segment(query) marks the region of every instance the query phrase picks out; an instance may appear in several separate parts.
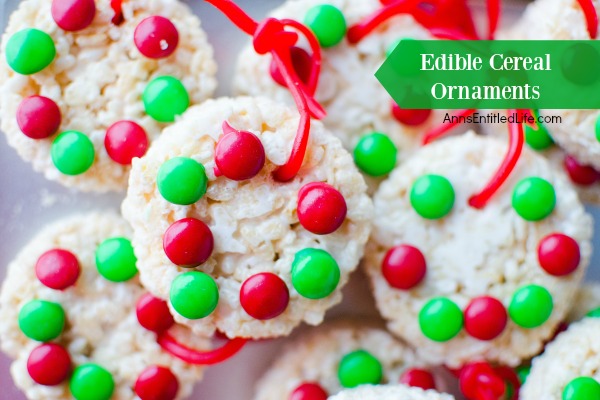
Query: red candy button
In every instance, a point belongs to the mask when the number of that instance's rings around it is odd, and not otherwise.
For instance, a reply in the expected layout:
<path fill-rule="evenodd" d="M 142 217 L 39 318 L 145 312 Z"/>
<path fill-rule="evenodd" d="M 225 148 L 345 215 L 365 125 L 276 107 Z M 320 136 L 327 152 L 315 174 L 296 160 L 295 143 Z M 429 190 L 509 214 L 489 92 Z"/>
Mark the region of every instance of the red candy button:
<path fill-rule="evenodd" d="M 392 102 L 392 114 L 397 121 L 405 125 L 412 126 L 417 126 L 422 124 L 428 119 L 431 114 L 431 109 L 403 109 L 398 106 L 393 100 Z"/>
<path fill-rule="evenodd" d="M 124 165 L 130 165 L 134 157 L 141 157 L 146 153 L 148 146 L 148 140 L 146 132 L 141 126 L 134 122 L 130 121 L 119 121 L 110 126 L 106 132 L 104 143 L 105 147 L 110 158 L 117 163 Z"/>
<path fill-rule="evenodd" d="M 315 383 L 307 382 L 308 383 L 303 383 L 294 390 L 290 396 L 288 400 L 327 400 L 328 396 L 327 393 L 319 384 Z"/>
<path fill-rule="evenodd" d="M 470 336 L 482 340 L 492 340 L 501 334 L 506 326 L 508 317 L 507 312 L 503 304 L 498 300 L 492 297 L 487 296 L 483 296 L 472 299 L 464 312 L 465 329 Z"/>
<path fill-rule="evenodd" d="M 571 180 L 575 183 L 584 186 L 588 186 L 593 184 L 597 182 L 600 178 L 600 173 L 592 167 L 590 166 L 580 164 L 574 157 L 567 155 L 564 160 L 564 165 L 567 172 Z"/>
<path fill-rule="evenodd" d="M 169 310 L 167 303 L 164 301 L 151 295 L 150 293 L 146 293 L 136 302 L 136 314 L 138 321 L 142 327 L 153 332 L 158 333 L 164 332 L 170 328 L 174 324 L 174 320 Z"/>
<path fill-rule="evenodd" d="M 406 385 L 413 387 L 418 387 L 427 390 L 432 389 L 436 389 L 435 380 L 434 376 L 428 371 L 423 369 L 413 368 L 404 372 L 401 376 L 399 382 Z"/>
<path fill-rule="evenodd" d="M 41 385 L 52 386 L 57 385 L 66 380 L 71 369 L 71 360 L 67 351 L 60 345 L 53 343 L 45 343 L 33 349 L 28 358 L 27 363 L 27 370 L 31 378 L 37 383 Z"/>
<path fill-rule="evenodd" d="M 347 212 L 347 206 L 343 195 L 337 190 L 331 186 L 325 183 L 309 183 L 301 188 L 298 194 L 297 212 L 300 224 L 307 230 L 313 233 L 322 235 L 331 233 L 335 231 L 341 226 L 345 219 Z"/>
<path fill-rule="evenodd" d="M 426 273 L 426 261 L 421 251 L 415 247 L 407 245 L 398 245 L 388 251 L 382 263 L 382 274 L 390 285 L 395 288 L 405 290 L 411 289 L 422 281 Z"/>
<path fill-rule="evenodd" d="M 274 318 L 278 316 L 285 311 L 289 302 L 289 291 L 285 283 L 276 275 L 272 273 L 259 273 L 248 278 L 242 285 L 240 292 L 240 301 L 243 308 L 251 317 L 260 320 L 266 320 Z"/>
<path fill-rule="evenodd" d="M 59 128 L 61 121 L 61 113 L 56 103 L 51 99 L 41 96 L 34 95 L 26 98 L 20 104 L 16 112 L 17 123 L 22 132 L 28 137 L 34 139 L 43 139 L 52 136 Z"/>
<path fill-rule="evenodd" d="M 51 13 L 53 19 L 60 28 L 66 31 L 78 31 L 84 29 L 89 26 L 92 22 L 96 13 L 96 9 L 94 0 L 52 0 Z"/>
<path fill-rule="evenodd" d="M 63 290 L 75 284 L 80 274 L 80 266 L 78 260 L 74 254 L 66 250 L 58 249 L 53 249 L 46 252 L 40 256 L 36 263 L 35 269 L 36 275 L 42 284 L 52 289 L 59 290 Z"/>
<path fill-rule="evenodd" d="M 558 233 L 554 233 L 547 236 L 540 241 L 538 248 L 538 260 L 542 268 L 549 274 L 555 276 L 565 276 L 575 271 L 580 263 L 580 251 L 578 243 L 572 238 L 566 235 Z"/>
<path fill-rule="evenodd" d="M 179 36 L 176 26 L 168 19 L 161 16 L 150 16 L 141 21 L 136 28 L 134 32 L 134 41 L 136 46 L 143 55 L 149 58 L 156 59 L 168 57 L 175 51 L 179 41 Z"/>
<path fill-rule="evenodd" d="M 141 373 L 135 383 L 134 390 L 141 400 L 172 400 L 176 398 L 179 387 L 179 384 L 176 376 L 168 368 L 159 366 L 150 366 Z"/>
<path fill-rule="evenodd" d="M 212 253 L 214 245 L 214 241 L 212 233 L 209 227 L 203 222 L 194 218 L 186 218 L 175 222 L 168 228 L 163 237 L 163 246 L 165 253 L 171 262 L 179 266 L 191 268 L 203 263 L 209 258 Z"/>
<path fill-rule="evenodd" d="M 468 400 L 495 399 L 502 399 L 506 391 L 506 384 L 500 375 L 488 364 L 484 362 L 475 362 L 466 365 L 461 369 L 459 379 L 459 386 L 461 391 Z"/>
<path fill-rule="evenodd" d="M 225 121 L 223 125 L 224 134 L 218 142 L 215 151 L 215 161 L 218 173 L 232 180 L 239 181 L 250 179 L 257 175 L 264 166 L 266 158 L 264 148 L 259 138 L 255 135 L 246 131 L 240 131 L 233 128 Z"/>
<path fill-rule="evenodd" d="M 313 62 L 311 57 L 307 51 L 301 48 L 295 46 L 290 49 L 291 60 L 294 70 L 302 83 L 307 84 L 312 70 L 312 66 Z M 282 87 L 287 87 L 285 80 L 274 61 L 271 61 L 270 68 L 270 73 L 273 80 Z"/>

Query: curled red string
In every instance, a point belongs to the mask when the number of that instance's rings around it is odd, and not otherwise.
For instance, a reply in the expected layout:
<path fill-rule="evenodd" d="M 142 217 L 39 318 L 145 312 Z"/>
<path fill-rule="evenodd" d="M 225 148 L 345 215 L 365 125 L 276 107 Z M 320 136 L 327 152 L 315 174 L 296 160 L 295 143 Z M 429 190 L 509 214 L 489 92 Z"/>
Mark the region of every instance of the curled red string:
<path fill-rule="evenodd" d="M 458 125 L 461 124 L 460 119 L 468 116 L 473 114 L 477 110 L 473 109 L 464 109 L 456 112 L 452 114 L 451 121 L 450 123 L 441 124 L 431 129 L 423 136 L 422 142 L 423 146 L 428 144 L 449 132 L 451 130 Z M 457 117 L 455 122 L 453 121 L 454 117 Z"/>
<path fill-rule="evenodd" d="M 487 0 L 487 6 L 488 28 L 488 32 L 487 39 L 492 41 L 495 37 L 495 34 L 498 26 L 501 12 L 501 0 Z"/>
<path fill-rule="evenodd" d="M 475 208 L 482 209 L 507 179 L 515 167 L 518 161 L 522 151 L 524 143 L 524 138 L 523 125 L 520 123 L 509 123 L 509 144 L 507 152 L 502 163 L 489 182 L 481 192 L 472 196 L 469 200 L 469 205 Z M 507 111 L 510 114 L 518 114 L 523 115 L 523 111 L 511 109 Z"/>
<path fill-rule="evenodd" d="M 248 341 L 248 339 L 240 338 L 228 339 L 227 343 L 221 347 L 210 351 L 199 351 L 188 347 L 180 343 L 171 335 L 167 332 L 163 332 L 158 335 L 157 340 L 158 344 L 166 351 L 172 355 L 190 364 L 199 365 L 212 365 L 220 363 L 230 358 L 239 352 Z"/>
<path fill-rule="evenodd" d="M 317 86 L 320 73 L 321 60 L 320 47 L 316 38 L 310 30 L 296 21 L 290 19 L 278 20 L 270 17 L 258 24 L 231 0 L 205 0 L 221 11 L 239 28 L 248 34 L 253 36 L 253 44 L 255 51 L 259 54 L 265 54 L 270 53 L 288 88 L 294 99 L 297 108 L 300 114 L 300 121 L 288 161 L 274 171 L 274 178 L 279 181 L 288 181 L 294 178 L 302 166 L 308 143 L 310 128 L 310 117 L 321 119 L 326 115 L 325 111 L 313 96 Z M 311 59 L 312 63 L 311 72 L 307 85 L 300 80 L 293 66 L 290 49 L 297 43 L 299 36 L 297 32 L 301 33 L 307 40 L 311 48 L 312 55 Z M 286 26 L 297 31 L 287 31 Z"/>
<path fill-rule="evenodd" d="M 110 2 L 110 6 L 114 12 L 114 15 L 111 21 L 114 25 L 120 25 L 124 20 L 122 9 L 122 0 L 111 0 Z"/>
<path fill-rule="evenodd" d="M 597 12 L 594 5 L 593 0 L 577 0 L 584 14 L 586 22 L 588 33 L 591 39 L 596 39 L 597 35 L 598 23 L 598 17 Z"/>

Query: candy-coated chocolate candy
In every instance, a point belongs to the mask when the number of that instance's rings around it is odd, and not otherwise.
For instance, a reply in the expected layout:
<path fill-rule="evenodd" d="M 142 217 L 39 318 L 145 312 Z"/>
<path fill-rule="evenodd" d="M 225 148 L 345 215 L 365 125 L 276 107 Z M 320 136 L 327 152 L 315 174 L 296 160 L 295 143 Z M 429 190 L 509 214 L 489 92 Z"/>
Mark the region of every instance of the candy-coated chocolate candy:
<path fill-rule="evenodd" d="M 323 48 L 327 48 L 332 47 L 340 43 L 344 38 L 346 34 L 347 28 L 346 20 L 341 10 L 334 6 L 327 4 L 323 4 L 311 8 L 304 17 L 304 24 L 310 28 Z"/>
<path fill-rule="evenodd" d="M 543 219 L 550 215 L 554 209 L 556 202 L 556 196 L 554 188 L 548 181 L 538 177 L 525 178 L 518 182 L 513 191 L 512 202 L 513 207 L 518 214 L 524 219 L 528 221 L 538 221 Z"/>
<path fill-rule="evenodd" d="M 570 381 L 565 387 L 562 394 L 562 400 L 600 400 L 600 384 L 594 379 L 590 377 L 579 377 Z"/>
<path fill-rule="evenodd" d="M 312 70 L 313 61 L 309 53 L 305 50 L 296 46 L 290 47 L 290 55 L 294 71 L 302 83 L 307 84 Z M 287 87 L 286 83 L 281 73 L 278 68 L 276 63 L 273 60 L 270 65 L 270 73 L 273 80 L 282 87 Z"/>
<path fill-rule="evenodd" d="M 343 224 L 347 213 L 347 207 L 345 199 L 339 191 L 327 183 L 319 182 L 314 182 L 303 186 L 298 193 L 297 212 L 299 221 L 304 228 L 313 233 L 321 235 L 333 233 Z"/>
<path fill-rule="evenodd" d="M 90 139 L 82 133 L 77 131 L 65 131 L 55 138 L 51 147 L 51 158 L 56 168 L 62 173 L 66 175 L 78 175 L 84 173 L 91 167 L 94 162 L 95 156 L 95 151 L 94 146 Z"/>
<path fill-rule="evenodd" d="M 580 263 L 580 251 L 578 243 L 572 237 L 559 233 L 554 233 L 547 236 L 540 241 L 538 248 L 538 259 L 541 267 L 548 273 L 555 276 L 565 276 L 575 271 Z"/>
<path fill-rule="evenodd" d="M 573 156 L 566 155 L 564 161 L 565 170 L 566 170 L 572 182 L 584 186 L 589 186 L 595 184 L 600 178 L 600 172 L 591 166 L 587 165 L 580 164 Z"/>
<path fill-rule="evenodd" d="M 169 160 L 162 164 L 158 172 L 157 181 L 158 188 L 163 198 L 171 203 L 181 205 L 189 205 L 194 203 L 200 199 L 206 192 L 208 180 L 206 175 L 204 166 L 198 162 L 190 158 L 182 157 L 177 157 Z"/>
<path fill-rule="evenodd" d="M 507 386 L 503 379 L 494 370 L 487 362 L 473 362 L 462 367 L 459 378 L 459 388 L 466 398 L 470 400 L 475 400 L 480 398 L 482 393 L 487 393 L 489 398 L 498 399 L 503 399 L 510 398 L 505 396 Z"/>
<path fill-rule="evenodd" d="M 109 400 L 113 393 L 115 384 L 112 375 L 105 369 L 98 365 L 92 363 L 88 363 L 76 367 L 70 381 L 70 389 L 71 393 L 76 400 Z"/>
<path fill-rule="evenodd" d="M 34 95 L 23 99 L 18 107 L 16 115 L 17 123 L 21 131 L 28 137 L 34 139 L 44 139 L 49 137 L 56 133 L 61 123 L 61 116 L 60 109 L 54 101 L 46 97 Z"/>
<path fill-rule="evenodd" d="M 531 365 L 523 365 L 525 366 L 520 366 L 516 368 L 516 372 L 518 377 L 521 384 L 522 385 L 524 384 L 531 371 Z"/>
<path fill-rule="evenodd" d="M 411 189 L 410 196 L 410 201 L 413 208 L 421 217 L 428 219 L 439 219 L 444 217 L 452 210 L 455 199 L 455 193 L 452 184 L 444 177 L 439 175 L 430 174 L 422 176 L 415 181 Z"/>
<path fill-rule="evenodd" d="M 498 300 L 489 296 L 483 296 L 472 299 L 464 312 L 465 329 L 469 335 L 480 340 L 491 340 L 499 336 L 503 331 L 506 326 L 508 319 L 507 311 L 502 303 Z"/>
<path fill-rule="evenodd" d="M 65 313 L 61 305 L 59 304 L 43 300 L 31 300 L 23 306 L 19 312 L 18 320 L 19 326 L 24 335 L 31 339 L 42 342 L 50 341 L 57 338 L 62 333 L 65 323 Z"/>
<path fill-rule="evenodd" d="M 587 317 L 598 318 L 600 318 L 600 307 L 596 308 L 591 310 L 587 313 L 586 314 Z"/>
<path fill-rule="evenodd" d="M 92 22 L 96 13 L 95 0 L 52 0 L 51 13 L 53 19 L 60 28 L 66 31 L 78 31 L 87 28 Z"/>
<path fill-rule="evenodd" d="M 66 380 L 71 369 L 71 360 L 67 351 L 61 346 L 55 343 L 44 343 L 33 349 L 30 354 L 27 361 L 27 370 L 31 378 L 40 385 L 51 386 L 57 385 Z"/>
<path fill-rule="evenodd" d="M 143 93 L 142 98 L 146 113 L 159 122 L 174 122 L 176 116 L 181 115 L 188 108 L 190 101 L 188 93 L 181 81 L 174 77 L 170 76 L 162 76 L 154 79 L 148 83 Z"/>
<path fill-rule="evenodd" d="M 178 31 L 174 24 L 167 18 L 160 16 L 151 16 L 144 19 L 139 23 L 134 32 L 134 42 L 139 51 L 145 56 L 149 58 L 156 59 L 165 58 L 171 55 L 175 51 L 179 41 L 179 36 Z"/>
<path fill-rule="evenodd" d="M 293 391 L 288 400 L 327 400 L 328 396 L 327 392 L 317 383 L 309 382 L 305 382 L 300 385 Z"/>
<path fill-rule="evenodd" d="M 410 126 L 418 126 L 424 123 L 428 119 L 431 114 L 432 110 L 428 109 L 403 109 L 398 106 L 399 105 L 392 100 L 392 114 L 397 121 L 405 125 Z"/>
<path fill-rule="evenodd" d="M 345 355 L 340 362 L 338 369 L 338 377 L 341 385 L 346 388 L 352 388 L 364 384 L 371 384 L 375 385 L 380 383 L 383 377 L 383 369 L 379 360 L 367 351 L 363 350 L 357 350 Z"/>
<path fill-rule="evenodd" d="M 336 288 L 340 279 L 340 270 L 336 261 L 328 252 L 320 249 L 306 248 L 296 253 L 292 265 L 292 284 L 301 296 L 311 299 L 320 299 L 329 296 Z"/>
<path fill-rule="evenodd" d="M 600 116 L 596 119 L 595 128 L 595 135 L 596 139 L 600 142 Z"/>
<path fill-rule="evenodd" d="M 168 228 L 163 237 L 163 248 L 170 261 L 179 266 L 191 268 L 204 263 L 210 256 L 213 250 L 214 241 L 212 233 L 209 227 L 203 222 L 194 218 L 185 218 L 175 222 Z"/>
<path fill-rule="evenodd" d="M 134 390 L 137 396 L 142 400 L 174 400 L 177 396 L 179 388 L 179 383 L 177 378 L 172 371 L 168 368 L 160 366 L 150 366 L 143 371 L 138 377 L 135 383 Z"/>
<path fill-rule="evenodd" d="M 55 57 L 56 51 L 54 43 L 51 37 L 46 33 L 40 30 L 32 28 L 25 28 L 12 35 L 7 43 L 5 53 L 7 62 L 12 69 L 16 72 L 23 75 L 30 75 L 39 72 L 51 64 Z"/>
<path fill-rule="evenodd" d="M 134 157 L 142 157 L 146 152 L 149 144 L 147 135 L 144 129 L 139 125 L 132 121 L 123 120 L 115 123 L 108 128 L 106 132 L 104 143 L 107 153 L 112 160 L 123 165 L 130 165 Z"/>
<path fill-rule="evenodd" d="M 243 309 L 252 317 L 259 320 L 266 320 L 274 318 L 278 316 L 286 310 L 289 302 L 289 291 L 285 283 L 281 278 L 274 274 L 265 272 L 256 274 L 249 277 L 242 285 L 240 292 L 240 302 Z"/>
<path fill-rule="evenodd" d="M 443 297 L 440 297 L 429 300 L 423 307 L 419 313 L 419 322 L 420 328 L 424 336 L 434 341 L 443 342 L 450 340 L 459 333 L 463 326 L 463 315 L 461 310 L 454 302 L 447 298 Z"/>
<path fill-rule="evenodd" d="M 113 282 L 124 282 L 134 277 L 138 271 L 136 266 L 137 260 L 130 240 L 120 237 L 106 239 L 98 246 L 95 253 L 97 270 L 104 278 Z"/>
<path fill-rule="evenodd" d="M 219 293 L 217 285 L 213 278 L 203 272 L 197 271 L 191 271 L 179 275 L 172 281 L 170 292 L 170 300 L 172 305 L 176 312 L 186 318 L 194 320 L 203 318 L 211 314 L 217 306 L 219 299 Z"/>
<path fill-rule="evenodd" d="M 169 310 L 168 305 L 164 300 L 154 297 L 149 292 L 140 297 L 136 304 L 136 314 L 138 321 L 142 327 L 153 332 L 158 333 L 166 331 L 174 324 L 174 320 Z"/>
<path fill-rule="evenodd" d="M 426 261 L 424 256 L 420 250 L 415 247 L 408 245 L 398 245 L 389 250 L 383 260 L 382 265 L 382 273 L 389 285 L 395 288 L 405 290 L 411 289 L 420 283 L 426 275 Z"/>
<path fill-rule="evenodd" d="M 508 312 L 511 319 L 518 325 L 524 328 L 534 328 L 543 324 L 551 315 L 553 308 L 553 301 L 552 296 L 547 289 L 541 286 L 532 284 L 522 287 L 515 292 L 509 305 Z"/>
<path fill-rule="evenodd" d="M 554 142 L 549 133 L 546 127 L 541 123 L 537 123 L 537 130 L 535 130 L 530 126 L 524 123 L 524 128 L 525 140 L 529 147 L 535 150 L 540 151 L 545 150 L 553 146 Z"/>
<path fill-rule="evenodd" d="M 259 138 L 251 132 L 232 130 L 223 135 L 218 142 L 215 151 L 215 162 L 218 169 L 221 174 L 230 179 L 237 181 L 241 181 L 250 179 L 257 175 L 264 166 L 266 158 L 264 148 Z"/>
<path fill-rule="evenodd" d="M 42 284 L 50 288 L 57 290 L 63 290 L 75 284 L 80 274 L 80 266 L 78 260 L 74 254 L 66 250 L 60 249 L 52 249 L 42 254 L 37 260 L 35 268 L 36 275 Z"/>
<path fill-rule="evenodd" d="M 376 177 L 380 177 L 390 173 L 396 165 L 397 149 L 395 145 L 386 134 L 375 132 L 364 136 L 360 139 L 353 151 L 355 162 L 359 169 L 365 174 Z"/>
<path fill-rule="evenodd" d="M 416 368 L 412 368 L 407 370 L 402 374 L 400 378 L 399 383 L 407 385 L 413 387 L 418 387 L 427 390 L 432 389 L 436 389 L 435 379 L 432 373 L 427 370 Z"/>

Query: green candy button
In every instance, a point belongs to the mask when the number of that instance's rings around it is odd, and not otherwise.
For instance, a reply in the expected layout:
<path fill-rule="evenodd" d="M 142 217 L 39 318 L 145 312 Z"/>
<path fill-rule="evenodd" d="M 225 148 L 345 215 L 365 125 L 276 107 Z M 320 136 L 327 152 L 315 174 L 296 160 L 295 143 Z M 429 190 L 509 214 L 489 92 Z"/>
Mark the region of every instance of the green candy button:
<path fill-rule="evenodd" d="M 341 386 L 348 388 L 352 388 L 364 384 L 379 384 L 383 376 L 383 369 L 381 364 L 378 359 L 368 352 L 364 350 L 358 350 L 345 355 L 340 362 L 338 369 L 338 376 Z"/>
<path fill-rule="evenodd" d="M 538 129 L 534 130 L 533 128 L 526 124 L 524 124 L 524 128 L 525 138 L 526 142 L 530 148 L 539 151 L 545 150 L 553 146 L 554 142 L 544 124 L 538 123 Z"/>
<path fill-rule="evenodd" d="M 304 22 L 313 32 L 320 43 L 321 47 L 326 48 L 332 47 L 340 43 L 346 35 L 347 27 L 345 18 L 341 10 L 331 5 L 325 4 L 312 7 L 307 13 L 305 17 Z"/>
<path fill-rule="evenodd" d="M 146 113 L 158 122 L 174 122 L 176 116 L 181 114 L 187 110 L 190 102 L 188 93 L 181 81 L 176 78 L 169 76 L 162 76 L 152 80 L 146 87 L 143 93 L 142 98 Z"/>
<path fill-rule="evenodd" d="M 356 164 L 361 171 L 366 174 L 374 177 L 378 177 L 386 175 L 390 173 L 396 165 L 397 149 L 395 145 L 386 134 L 375 132 L 364 136 L 360 139 L 354 150 L 354 159 Z"/>
<path fill-rule="evenodd" d="M 525 365 L 516 368 L 516 373 L 518 377 L 521 384 L 522 385 L 525 383 L 529 375 L 531 370 L 531 366 L 529 365 Z"/>
<path fill-rule="evenodd" d="M 6 58 L 7 62 L 12 69 L 19 74 L 28 75 L 36 73 L 42 70 L 52 63 L 56 55 L 56 51 L 54 43 L 51 37 L 46 33 L 37 29 L 27 28 L 18 32 L 11 36 L 7 43 L 6 50 Z"/>
<path fill-rule="evenodd" d="M 415 181 L 410 192 L 410 201 L 413 208 L 421 217 L 428 219 L 439 219 L 445 216 L 452 210 L 455 199 L 455 192 L 450 182 L 444 176 L 430 174 L 422 176 Z"/>
<path fill-rule="evenodd" d="M 600 400 L 600 384 L 594 379 L 590 377 L 579 377 L 570 381 L 565 387 L 562 394 L 562 400 Z"/>
<path fill-rule="evenodd" d="M 119 237 L 114 238 L 110 238 L 104 241 L 97 247 L 95 255 L 97 269 L 100 274 L 106 279 L 113 282 L 124 282 L 134 277 L 138 271 L 136 265 L 137 259 L 134 253 L 133 247 L 129 239 Z"/>
<path fill-rule="evenodd" d="M 548 181 L 538 177 L 530 177 L 522 180 L 515 186 L 512 198 L 512 205 L 517 214 L 527 221 L 538 221 L 543 219 L 550 215 L 554 209 L 556 202 L 556 196 L 554 188 Z"/>
<path fill-rule="evenodd" d="M 419 314 L 419 323 L 422 333 L 428 338 L 434 341 L 441 342 L 448 341 L 457 335 L 461 330 L 463 326 L 463 315 L 461 309 L 451 300 L 443 297 L 440 297 L 429 300 L 421 310 Z"/>
<path fill-rule="evenodd" d="M 105 369 L 95 364 L 89 363 L 78 366 L 74 371 L 69 384 L 71 393 L 76 400 L 107 400 L 111 398 L 114 390 L 114 381 L 112 375 Z"/>
<path fill-rule="evenodd" d="M 586 312 L 586 317 L 599 318 L 600 318 L 600 307 L 590 310 L 587 314 Z"/>
<path fill-rule="evenodd" d="M 172 305 L 177 312 L 184 317 L 192 320 L 204 318 L 212 313 L 218 304 L 219 298 L 219 293 L 217 285 L 213 278 L 205 273 L 198 271 L 191 271 L 179 275 L 172 281 L 170 292 L 170 300 Z"/>
<path fill-rule="evenodd" d="M 543 324 L 551 315 L 553 308 L 553 301 L 552 296 L 546 288 L 538 285 L 527 285 L 517 290 L 512 297 L 508 310 L 509 315 L 514 323 L 524 328 L 534 328 Z"/>
<path fill-rule="evenodd" d="M 596 119 L 595 128 L 595 136 L 598 142 L 599 141 L 600 143 L 600 116 Z"/>
<path fill-rule="evenodd" d="M 194 203 L 200 199 L 206 192 L 208 179 L 206 175 L 204 166 L 191 158 L 181 157 L 176 157 L 165 162 L 159 169 L 157 180 L 158 189 L 164 199 L 174 204 L 183 205 L 189 205 Z"/>
<path fill-rule="evenodd" d="M 36 341 L 45 342 L 55 339 L 61 334 L 64 328 L 65 320 L 65 314 L 61 305 L 56 303 L 42 300 L 32 300 L 23 306 L 19 313 L 18 320 L 19 326 L 24 335 Z"/>
<path fill-rule="evenodd" d="M 95 152 L 93 144 L 89 138 L 81 132 L 75 131 L 65 131 L 58 136 L 53 142 L 51 148 L 51 158 L 56 168 L 62 173 L 66 175 L 78 175 L 84 173 L 91 167 L 94 162 L 95 156 Z"/>
<path fill-rule="evenodd" d="M 334 291 L 338 284 L 340 279 L 340 270 L 336 261 L 328 252 L 320 249 L 307 248 L 297 252 L 292 263 L 292 284 L 298 293 L 304 297 L 311 299 L 319 299 L 327 297 Z"/>

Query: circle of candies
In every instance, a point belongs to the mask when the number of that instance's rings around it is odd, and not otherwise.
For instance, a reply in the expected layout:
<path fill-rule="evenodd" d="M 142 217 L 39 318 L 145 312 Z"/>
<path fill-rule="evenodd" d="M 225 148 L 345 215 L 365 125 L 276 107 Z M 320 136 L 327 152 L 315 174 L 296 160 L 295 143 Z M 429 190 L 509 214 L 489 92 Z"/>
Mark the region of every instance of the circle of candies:
<path fill-rule="evenodd" d="M 381 384 L 383 380 L 383 367 L 380 361 L 376 357 L 366 350 L 362 349 L 358 349 L 343 355 L 339 362 L 337 369 L 337 375 L 340 386 L 344 388 L 353 388 L 360 385 L 369 384 L 374 385 Z M 409 386 L 421 388 L 425 390 L 436 389 L 435 378 L 431 372 L 425 369 L 415 368 L 410 368 L 403 372 L 399 379 L 399 383 Z M 291 393 L 288 400 L 327 400 L 328 396 L 335 393 L 328 393 L 318 382 L 306 381 L 302 381 Z"/>
<path fill-rule="evenodd" d="M 215 176 L 238 181 L 251 180 L 262 170 L 266 162 L 265 151 L 260 139 L 251 132 L 235 129 L 226 120 L 222 126 L 223 132 L 215 147 Z M 313 234 L 322 235 L 331 234 L 341 227 L 346 217 L 347 207 L 344 197 L 337 189 L 324 182 L 315 182 L 304 185 L 298 192 L 297 203 L 297 216 L 302 227 Z M 175 265 L 182 268 L 196 268 L 206 262 L 213 252 L 214 240 L 211 230 L 204 222 L 194 218 L 183 218 L 172 223 L 163 235 L 163 249 L 168 259 Z M 337 288 L 340 278 L 340 269 L 335 259 L 325 250 L 314 248 L 305 248 L 296 253 L 291 266 L 291 282 L 294 289 L 302 296 L 309 299 L 321 299 L 327 297 Z M 208 180 L 204 166 L 190 157 L 175 157 L 164 162 L 159 168 L 157 176 L 157 187 L 162 197 L 171 204 L 190 205 L 200 200 L 206 193 Z M 217 307 L 219 300 L 219 289 L 214 279 L 203 271 L 194 270 L 180 274 L 173 280 L 170 290 L 170 301 L 176 312 L 188 319 L 201 319 L 211 314 Z M 268 320 L 281 315 L 287 308 L 290 296 L 288 286 L 278 275 L 268 272 L 261 272 L 248 277 L 241 286 L 239 300 L 242 307 L 248 315 L 258 320 Z"/>
<path fill-rule="evenodd" d="M 53 40 L 46 32 L 32 28 L 26 28 L 12 35 L 7 42 L 6 57 L 8 65 L 16 72 L 23 75 L 30 75 L 42 71 L 54 61 L 56 52 Z M 148 83 L 142 96 L 145 112 L 158 122 L 173 122 L 176 116 L 182 114 L 189 106 L 189 96 L 181 81 L 171 76 L 159 76 Z M 38 95 L 32 95 L 22 100 L 18 107 L 16 116 L 17 124 L 24 135 L 35 140 L 44 140 L 53 137 L 58 131 L 61 124 L 61 110 L 52 99 Z M 95 149 L 89 137 L 82 132 L 71 130 L 61 131 L 53 140 L 51 147 L 51 158 L 56 168 L 65 175 L 78 175 L 84 173 L 93 165 L 95 158 Z M 134 32 L 133 42 L 143 56 L 153 59 L 159 59 L 171 56 L 176 49 L 179 41 L 179 35 L 176 27 L 168 18 L 155 15 L 143 19 L 137 26 Z M 114 162 L 123 165 L 130 165 L 133 158 L 144 156 L 149 145 L 147 134 L 141 126 L 133 121 L 123 120 L 114 122 L 106 131 L 104 145 L 107 153 Z M 51 7 L 52 18 L 61 29 L 70 32 L 85 30 L 91 25 L 96 14 L 95 0 L 53 0 Z M 119 24 L 123 19 L 117 18 Z"/>
<path fill-rule="evenodd" d="M 65 347 L 52 341 L 59 339 L 64 329 L 66 319 L 64 310 L 60 304 L 36 299 L 25 304 L 19 312 L 19 326 L 24 335 L 31 339 L 42 343 L 31 351 L 27 361 L 27 370 L 33 381 L 41 385 L 52 386 L 61 384 L 68 380 L 71 393 L 76 400 L 88 400 L 92 389 L 96 399 L 109 399 L 113 394 L 115 382 L 111 373 L 96 363 L 86 363 L 73 368 L 71 359 Z M 120 237 L 105 239 L 95 251 L 96 266 L 99 274 L 111 282 L 125 282 L 137 275 L 136 260 L 130 240 Z M 63 249 L 55 248 L 44 253 L 38 258 L 35 268 L 36 277 L 45 286 L 56 291 L 64 291 L 75 285 L 79 277 L 81 270 L 77 257 L 71 252 Z M 168 367 L 153 365 L 144 369 L 137 378 L 133 390 L 141 400 L 159 398 L 167 400 L 176 398 L 179 386 L 178 379 Z M 140 325 L 154 332 L 161 332 L 169 328 L 174 322 L 165 303 L 147 294 L 140 298 L 136 306 L 136 312 Z"/>
<path fill-rule="evenodd" d="M 542 325 L 551 315 L 553 308 L 553 300 L 549 291 L 542 286 L 531 284 L 521 287 L 514 293 L 507 309 L 500 300 L 490 296 L 484 296 L 473 298 L 463 311 L 448 297 L 437 297 L 430 300 L 420 309 L 419 322 L 422 333 L 431 340 L 442 342 L 452 339 L 464 328 L 469 335 L 480 340 L 493 340 L 504 331 L 509 318 L 518 326 L 529 329 Z M 426 256 L 416 247 L 406 244 L 400 244 L 388 250 L 382 261 L 381 268 L 382 274 L 390 286 L 399 290 L 410 290 L 422 283 L 426 276 L 427 268 Z M 421 176 L 414 182 L 409 195 L 412 208 L 422 218 L 436 220 L 446 217 L 451 211 L 454 205 L 455 193 L 451 184 L 444 176 L 431 174 Z M 513 209 L 519 216 L 527 221 L 538 221 L 547 217 L 553 212 L 556 202 L 556 196 L 553 186 L 547 181 L 538 177 L 527 177 L 518 182 L 513 189 L 512 202 Z M 539 265 L 549 275 L 563 277 L 572 274 L 580 264 L 580 251 L 578 243 L 571 237 L 562 233 L 551 233 L 543 238 L 538 245 L 537 252 Z"/>

